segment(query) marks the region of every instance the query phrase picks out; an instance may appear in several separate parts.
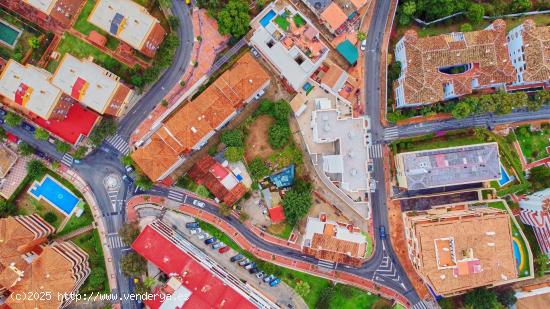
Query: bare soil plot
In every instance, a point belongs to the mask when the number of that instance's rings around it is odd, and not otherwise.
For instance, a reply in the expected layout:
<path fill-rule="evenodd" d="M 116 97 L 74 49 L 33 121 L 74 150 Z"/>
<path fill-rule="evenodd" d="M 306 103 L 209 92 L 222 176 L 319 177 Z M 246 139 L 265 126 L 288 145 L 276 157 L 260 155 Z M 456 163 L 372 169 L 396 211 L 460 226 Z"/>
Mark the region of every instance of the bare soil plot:
<path fill-rule="evenodd" d="M 268 132 L 270 127 L 273 122 L 273 118 L 268 115 L 261 115 L 255 119 L 255 120 L 250 126 L 248 130 L 248 134 L 246 138 L 245 145 L 245 158 L 248 163 L 256 157 L 260 157 L 261 159 L 265 160 L 275 153 L 275 149 L 274 151 L 269 144 L 268 139 Z"/>

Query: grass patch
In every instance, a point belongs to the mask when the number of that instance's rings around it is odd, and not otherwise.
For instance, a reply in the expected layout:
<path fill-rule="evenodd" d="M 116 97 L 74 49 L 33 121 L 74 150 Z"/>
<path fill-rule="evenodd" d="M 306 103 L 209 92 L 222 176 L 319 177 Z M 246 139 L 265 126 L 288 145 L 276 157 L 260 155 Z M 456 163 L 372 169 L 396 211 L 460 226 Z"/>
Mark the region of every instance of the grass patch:
<path fill-rule="evenodd" d="M 290 24 L 286 17 L 284 17 L 280 15 L 278 15 L 274 20 L 277 25 L 282 29 L 285 31 L 288 31 Z"/>
<path fill-rule="evenodd" d="M 300 14 L 295 14 L 293 17 L 293 21 L 296 26 L 298 28 L 306 24 L 305 20 L 303 18 Z"/>
<path fill-rule="evenodd" d="M 183 176 L 177 181 L 176 186 L 191 191 L 202 197 L 214 199 L 215 198 L 205 186 L 197 184 L 197 183 L 187 176 Z"/>
<path fill-rule="evenodd" d="M 268 160 L 275 165 L 270 170 L 274 171 L 287 166 L 291 164 L 295 164 L 298 168 L 302 163 L 302 154 L 301 150 L 297 148 L 296 144 L 291 140 L 290 140 L 288 144 L 284 146 L 282 150 L 275 153 L 269 156 Z"/>
<path fill-rule="evenodd" d="M 72 239 L 72 241 L 89 255 L 89 260 L 91 272 L 81 288 L 79 289 L 79 293 L 108 293 L 109 291 L 108 280 L 106 272 L 103 251 L 100 238 L 97 229 L 95 229 L 87 233 L 78 236 Z"/>
<path fill-rule="evenodd" d="M 38 200 L 28 194 L 25 189 L 25 193 L 20 195 L 16 200 L 17 214 L 20 215 L 31 215 L 35 213 L 44 218 L 48 217 L 48 221 L 53 227 L 57 229 L 61 224 L 65 218 L 64 214 L 63 214 L 44 200 Z M 28 189 L 28 186 L 25 188 Z"/>
<path fill-rule="evenodd" d="M 281 223 L 277 224 L 273 224 L 267 228 L 267 231 L 271 234 L 284 239 L 288 239 L 292 233 L 293 227 L 286 223 Z"/>
<path fill-rule="evenodd" d="M 90 207 L 86 204 L 84 206 L 84 211 L 80 217 L 77 217 L 74 215 L 71 217 L 63 229 L 56 234 L 60 236 L 65 235 L 80 228 L 85 227 L 92 224 L 94 220 L 91 211 Z"/>
<path fill-rule="evenodd" d="M 336 293 L 330 301 L 329 304 L 329 308 L 347 309 L 364 308 L 372 308 L 373 306 L 380 298 L 374 295 L 370 295 L 364 291 L 354 287 L 339 284 L 335 286 Z"/>
<path fill-rule="evenodd" d="M 366 251 L 365 254 L 365 258 L 367 258 L 371 256 L 373 252 L 373 242 L 372 235 L 365 233 L 363 233 L 367 241 Z"/>
<path fill-rule="evenodd" d="M 550 128 L 546 127 L 543 128 L 539 131 L 531 131 L 529 126 L 521 126 L 514 131 L 524 156 L 528 162 L 533 162 L 538 160 L 543 159 L 549 155 L 546 149 L 550 144 Z"/>
<path fill-rule="evenodd" d="M 447 132 L 441 136 L 435 136 L 434 134 L 430 134 L 418 137 L 400 140 L 396 141 L 392 143 L 392 149 L 395 146 L 397 153 L 434 149 L 470 145 L 483 143 L 486 141 L 481 137 L 474 136 L 471 131 L 459 131 Z"/>
<path fill-rule="evenodd" d="M 67 52 L 80 59 L 91 57 L 95 63 L 119 76 L 125 80 L 129 80 L 130 68 L 93 46 L 68 33 L 65 33 L 58 46 L 56 51 L 60 53 L 61 57 Z M 51 60 L 46 69 L 51 72 L 54 72 L 60 62 Z"/>
<path fill-rule="evenodd" d="M 93 30 L 94 30 L 107 38 L 106 47 L 112 50 L 116 50 L 119 44 L 119 40 L 110 35 L 105 31 L 94 25 L 88 22 L 87 19 L 95 6 L 96 0 L 87 0 L 78 17 L 73 27 L 75 29 L 81 33 L 87 35 Z"/>

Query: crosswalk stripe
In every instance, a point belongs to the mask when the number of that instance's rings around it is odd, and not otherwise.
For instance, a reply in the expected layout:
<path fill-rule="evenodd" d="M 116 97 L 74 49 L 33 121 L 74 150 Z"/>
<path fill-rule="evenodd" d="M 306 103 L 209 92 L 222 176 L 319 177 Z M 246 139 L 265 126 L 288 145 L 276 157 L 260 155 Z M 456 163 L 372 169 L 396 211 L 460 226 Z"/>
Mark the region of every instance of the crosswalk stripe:
<path fill-rule="evenodd" d="M 65 153 L 62 158 L 61 162 L 70 167 L 72 166 L 74 160 L 72 156 L 70 154 L 66 153 Z"/>
<path fill-rule="evenodd" d="M 383 153 L 382 146 L 381 144 L 374 144 L 369 147 L 369 153 L 371 158 L 381 158 L 383 157 Z"/>
<path fill-rule="evenodd" d="M 168 192 L 168 198 L 173 200 L 180 201 L 184 198 L 184 194 L 180 192 L 171 190 L 171 191 Z"/>
<path fill-rule="evenodd" d="M 114 248 L 112 249 L 124 247 L 126 246 L 119 235 L 113 235 L 109 237 L 109 242 L 110 248 Z"/>
<path fill-rule="evenodd" d="M 126 155 L 130 152 L 130 148 L 126 142 L 117 134 L 107 138 L 107 142 L 113 146 L 116 149 L 125 155 Z"/>

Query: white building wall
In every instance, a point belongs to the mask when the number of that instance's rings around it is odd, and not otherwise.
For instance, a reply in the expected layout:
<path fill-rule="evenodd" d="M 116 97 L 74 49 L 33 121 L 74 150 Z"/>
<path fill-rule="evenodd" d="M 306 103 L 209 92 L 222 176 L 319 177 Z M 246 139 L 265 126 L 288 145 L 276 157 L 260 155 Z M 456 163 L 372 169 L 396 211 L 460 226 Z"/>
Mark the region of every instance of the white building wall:
<path fill-rule="evenodd" d="M 512 84 L 516 85 L 524 83 L 523 78 L 523 72 L 526 66 L 524 53 L 523 48 L 523 40 L 522 35 L 523 29 L 523 25 L 519 25 L 511 30 L 507 36 L 508 44 L 508 48 L 509 56 L 516 71 L 516 81 Z"/>
<path fill-rule="evenodd" d="M 407 67 L 407 61 L 405 49 L 405 41 L 403 37 L 397 44 L 395 50 L 395 61 L 399 61 L 401 64 L 401 72 L 400 76 L 398 80 L 399 86 L 395 90 L 395 94 L 397 107 L 405 106 L 406 102 L 405 103 L 404 88 L 402 82 L 402 78 Z"/>

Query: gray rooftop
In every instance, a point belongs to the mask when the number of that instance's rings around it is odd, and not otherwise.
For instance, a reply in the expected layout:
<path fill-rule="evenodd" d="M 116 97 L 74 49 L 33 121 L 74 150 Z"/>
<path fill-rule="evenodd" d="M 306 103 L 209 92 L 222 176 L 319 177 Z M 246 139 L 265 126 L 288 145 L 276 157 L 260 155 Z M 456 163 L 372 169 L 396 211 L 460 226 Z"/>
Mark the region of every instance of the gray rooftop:
<path fill-rule="evenodd" d="M 410 190 L 417 190 L 429 188 L 446 186 L 495 180 L 500 178 L 500 165 L 498 147 L 497 143 L 482 144 L 412 152 L 402 153 L 398 154 L 396 160 L 398 175 L 399 185 Z"/>

